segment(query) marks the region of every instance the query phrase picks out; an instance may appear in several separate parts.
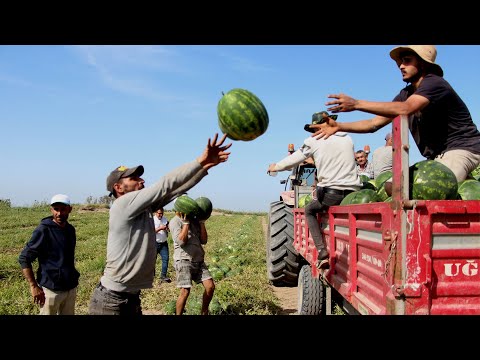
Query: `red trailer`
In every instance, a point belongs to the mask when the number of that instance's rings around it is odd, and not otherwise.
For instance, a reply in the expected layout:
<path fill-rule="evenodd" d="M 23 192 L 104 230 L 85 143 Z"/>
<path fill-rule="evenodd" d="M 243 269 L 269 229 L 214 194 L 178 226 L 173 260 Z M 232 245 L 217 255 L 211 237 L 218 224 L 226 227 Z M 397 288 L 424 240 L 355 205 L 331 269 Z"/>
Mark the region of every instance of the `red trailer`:
<path fill-rule="evenodd" d="M 321 275 L 314 265 L 317 259 L 317 252 L 310 236 L 303 208 L 294 208 L 294 248 L 302 258 L 298 281 L 298 314 L 330 314 L 333 302 L 339 305 L 349 314 L 403 315 L 470 314 L 480 314 L 480 200 L 409 200 L 408 158 L 409 148 L 407 119 L 402 116 L 393 120 L 393 188 L 392 201 L 330 207 L 328 212 L 318 216 L 328 246 L 330 269 Z"/>

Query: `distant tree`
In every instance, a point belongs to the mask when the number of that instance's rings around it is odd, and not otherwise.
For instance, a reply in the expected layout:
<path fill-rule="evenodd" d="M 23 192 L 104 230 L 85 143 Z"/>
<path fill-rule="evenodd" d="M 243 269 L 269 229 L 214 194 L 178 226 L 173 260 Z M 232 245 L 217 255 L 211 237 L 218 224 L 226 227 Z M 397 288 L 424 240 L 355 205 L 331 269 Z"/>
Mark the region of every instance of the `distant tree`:
<path fill-rule="evenodd" d="M 11 200 L 9 199 L 0 199 L 0 207 L 6 207 L 10 208 L 11 206 Z"/>

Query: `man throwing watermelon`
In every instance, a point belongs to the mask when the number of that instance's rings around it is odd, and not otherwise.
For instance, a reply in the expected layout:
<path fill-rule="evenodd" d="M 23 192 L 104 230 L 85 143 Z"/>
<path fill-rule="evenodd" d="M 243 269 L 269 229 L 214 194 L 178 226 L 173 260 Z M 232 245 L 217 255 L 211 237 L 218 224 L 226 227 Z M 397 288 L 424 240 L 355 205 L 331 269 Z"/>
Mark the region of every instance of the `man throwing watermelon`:
<path fill-rule="evenodd" d="M 344 94 L 332 94 L 327 97 L 335 100 L 325 103 L 333 113 L 359 111 L 377 115 L 370 119 L 347 123 L 340 123 L 330 118 L 325 124 L 310 125 L 316 131 L 311 137 L 327 139 L 338 131 L 358 133 L 372 133 L 392 122 L 394 118 L 400 115 L 408 115 L 408 125 L 413 138 L 416 143 L 421 154 L 428 159 L 439 161 L 452 170 L 456 177 L 458 182 L 465 180 L 468 176 L 480 163 L 480 133 L 472 119 L 469 110 L 461 98 L 443 77 L 443 70 L 435 61 L 437 53 L 436 47 L 432 45 L 407 45 L 393 48 L 390 52 L 390 56 L 396 63 L 402 75 L 403 81 L 407 84 L 391 102 L 377 102 L 355 99 Z"/>
<path fill-rule="evenodd" d="M 209 137 L 206 148 L 198 158 L 175 169 L 161 178 L 152 186 L 145 188 L 142 177 L 144 170 L 142 165 L 130 168 L 123 166 L 118 167 L 111 172 L 107 178 L 107 191 L 116 198 L 110 209 L 110 213 L 107 246 L 107 257 L 103 275 L 95 289 L 91 298 L 89 308 L 89 315 L 142 315 L 140 296 L 141 289 L 151 288 L 154 280 L 156 258 L 155 231 L 152 210 L 165 206 L 178 196 L 183 194 L 198 183 L 207 175 L 210 168 L 228 160 L 230 152 L 226 151 L 233 143 L 223 146 L 226 134 L 217 142 L 218 134 L 215 135 L 212 141 Z"/>

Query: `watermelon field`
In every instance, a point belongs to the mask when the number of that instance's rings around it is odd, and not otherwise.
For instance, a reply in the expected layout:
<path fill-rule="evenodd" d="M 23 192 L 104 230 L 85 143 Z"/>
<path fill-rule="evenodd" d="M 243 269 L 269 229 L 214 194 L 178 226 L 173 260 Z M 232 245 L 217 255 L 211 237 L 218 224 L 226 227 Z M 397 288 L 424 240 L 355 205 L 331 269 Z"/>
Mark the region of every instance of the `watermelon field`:
<path fill-rule="evenodd" d="M 206 259 L 216 283 L 216 290 L 210 306 L 210 314 L 215 315 L 273 315 L 281 313 L 282 307 L 267 280 L 266 274 L 264 225 L 266 221 L 266 213 L 246 213 L 218 210 L 214 210 L 205 224 L 209 233 L 209 242 L 205 245 Z M 30 238 L 32 232 L 42 218 L 50 215 L 49 206 L 45 204 L 28 207 L 10 207 L 8 202 L 0 201 L 0 290 L 0 315 L 25 315 L 38 313 L 38 307 L 33 304 L 28 285 L 22 274 L 18 261 L 18 255 L 25 244 Z M 77 294 L 76 315 L 84 315 L 88 313 L 88 304 L 93 290 L 100 278 L 105 264 L 108 223 L 108 208 L 104 205 L 75 205 L 68 221 L 77 228 L 76 266 L 81 275 Z M 142 309 L 145 314 L 161 315 L 173 313 L 172 306 L 180 291 L 175 287 L 175 273 L 170 260 L 168 274 L 173 280 L 171 284 L 158 283 L 161 264 L 160 257 L 157 261 L 155 284 L 153 288 L 142 291 Z M 186 308 L 186 315 L 199 315 L 203 286 L 193 286 Z M 166 211 L 165 215 L 169 220 L 174 213 Z M 173 258 L 173 244 L 169 249 Z M 168 240 L 171 244 L 171 235 Z"/>

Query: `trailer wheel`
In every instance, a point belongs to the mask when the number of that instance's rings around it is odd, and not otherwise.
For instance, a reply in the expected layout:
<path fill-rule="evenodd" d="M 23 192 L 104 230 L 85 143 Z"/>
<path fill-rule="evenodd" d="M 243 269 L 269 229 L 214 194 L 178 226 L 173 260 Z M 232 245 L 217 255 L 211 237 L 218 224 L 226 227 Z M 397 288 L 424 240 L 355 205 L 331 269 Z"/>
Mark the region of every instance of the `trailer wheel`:
<path fill-rule="evenodd" d="M 270 204 L 270 210 L 268 216 L 268 227 L 266 244 L 267 272 L 268 279 L 273 286 L 278 287 L 282 287 L 287 286 L 292 287 L 297 286 L 300 266 L 300 256 L 293 246 L 294 234 L 293 210 L 282 201 L 277 201 Z"/>
<path fill-rule="evenodd" d="M 325 315 L 325 288 L 321 280 L 312 276 L 311 267 L 310 265 L 303 265 L 300 271 L 298 281 L 298 302 L 297 307 L 299 315 Z"/>

